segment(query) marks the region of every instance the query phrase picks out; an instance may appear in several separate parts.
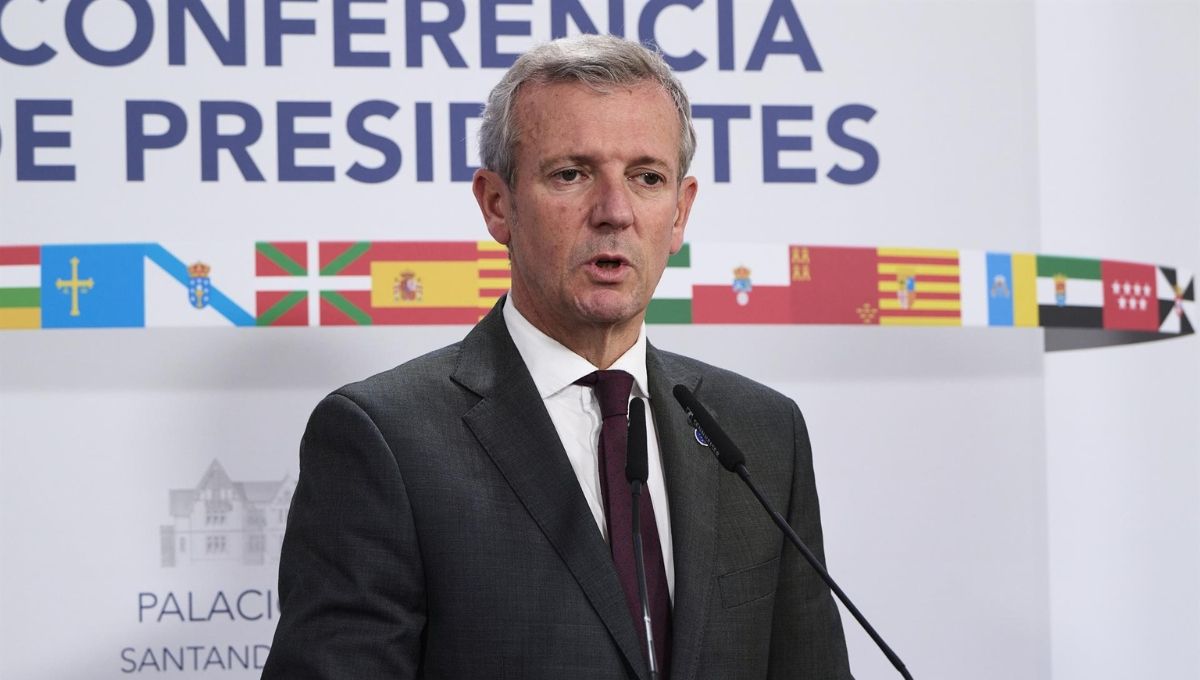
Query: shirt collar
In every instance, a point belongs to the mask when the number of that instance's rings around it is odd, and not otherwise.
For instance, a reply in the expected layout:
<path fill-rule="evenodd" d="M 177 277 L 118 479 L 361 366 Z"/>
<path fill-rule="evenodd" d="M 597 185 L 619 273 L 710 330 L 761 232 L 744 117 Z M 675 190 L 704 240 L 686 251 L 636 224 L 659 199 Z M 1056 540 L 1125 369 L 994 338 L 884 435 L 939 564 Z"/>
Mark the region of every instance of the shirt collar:
<path fill-rule="evenodd" d="M 509 294 L 505 301 L 503 309 L 503 317 L 510 335 L 531 375 L 540 396 L 543 400 L 571 385 L 580 378 L 596 370 L 590 362 L 539 330 L 516 309 Z M 623 370 L 634 377 L 633 395 L 648 399 L 646 359 L 646 335 L 644 322 L 634 345 L 613 363 L 608 370 Z"/>

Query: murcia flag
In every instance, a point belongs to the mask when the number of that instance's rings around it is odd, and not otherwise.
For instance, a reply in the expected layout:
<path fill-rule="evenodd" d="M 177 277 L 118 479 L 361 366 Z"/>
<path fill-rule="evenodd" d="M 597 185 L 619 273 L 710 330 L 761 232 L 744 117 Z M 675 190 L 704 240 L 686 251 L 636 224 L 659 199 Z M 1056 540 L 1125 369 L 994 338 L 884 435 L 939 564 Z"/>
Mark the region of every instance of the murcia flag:
<path fill-rule="evenodd" d="M 1158 310 L 1159 332 L 1175 334 L 1190 334 L 1195 332 L 1196 322 L 1195 280 L 1191 272 L 1172 268 L 1160 267 L 1157 272 L 1156 280 Z"/>
<path fill-rule="evenodd" d="M 40 246 L 0 246 L 0 329 L 35 329 L 41 327 L 41 311 Z"/>
<path fill-rule="evenodd" d="M 879 317 L 876 250 L 871 248 L 837 247 L 794 245 L 789 248 L 789 261 L 791 296 L 791 321 L 802 324 L 878 324 Z"/>
<path fill-rule="evenodd" d="M 877 286 L 881 325 L 960 326 L 960 270 L 957 250 L 945 250 L 894 248 L 878 248 L 877 253 Z"/>
<path fill-rule="evenodd" d="M 1157 331 L 1159 326 L 1158 301 L 1156 282 L 1157 268 L 1151 265 L 1111 261 L 1102 261 L 1101 268 L 1104 289 L 1103 328 L 1113 330 L 1135 330 L 1151 332 Z"/>
<path fill-rule="evenodd" d="M 320 243 L 321 305 L 321 325 L 412 324 L 475 324 L 511 286 L 511 272 L 505 247 L 492 241 L 480 242 L 324 242 Z M 360 281 L 356 286 L 338 285 L 338 277 L 346 281 Z"/>
<path fill-rule="evenodd" d="M 1038 255 L 1037 260 L 1037 297 L 1040 325 L 1045 327 L 1103 328 L 1104 294 L 1100 260 Z"/>

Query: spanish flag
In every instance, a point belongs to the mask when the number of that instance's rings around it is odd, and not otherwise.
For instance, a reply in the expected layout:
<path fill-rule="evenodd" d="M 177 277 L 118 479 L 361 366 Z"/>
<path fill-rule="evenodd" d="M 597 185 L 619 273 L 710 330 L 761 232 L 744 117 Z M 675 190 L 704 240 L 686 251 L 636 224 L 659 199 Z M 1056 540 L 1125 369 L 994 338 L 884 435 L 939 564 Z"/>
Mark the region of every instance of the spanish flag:
<path fill-rule="evenodd" d="M 505 247 L 495 242 L 320 242 L 319 247 L 320 277 L 334 285 L 320 287 L 321 325 L 387 325 L 473 324 L 486 314 L 511 284 L 511 275 Z"/>

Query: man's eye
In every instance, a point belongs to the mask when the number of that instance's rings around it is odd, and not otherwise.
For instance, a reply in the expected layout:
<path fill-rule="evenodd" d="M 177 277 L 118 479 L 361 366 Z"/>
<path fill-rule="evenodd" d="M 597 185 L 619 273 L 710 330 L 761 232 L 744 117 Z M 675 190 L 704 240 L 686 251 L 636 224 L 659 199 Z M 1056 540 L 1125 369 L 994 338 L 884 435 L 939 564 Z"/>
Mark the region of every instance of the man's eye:
<path fill-rule="evenodd" d="M 649 172 L 641 173 L 639 177 L 644 184 L 648 186 L 654 186 L 663 182 L 664 178 L 657 173 Z"/>
<path fill-rule="evenodd" d="M 580 171 L 576 169 L 566 169 L 558 172 L 558 175 L 561 180 L 568 182 L 573 182 L 579 178 Z"/>

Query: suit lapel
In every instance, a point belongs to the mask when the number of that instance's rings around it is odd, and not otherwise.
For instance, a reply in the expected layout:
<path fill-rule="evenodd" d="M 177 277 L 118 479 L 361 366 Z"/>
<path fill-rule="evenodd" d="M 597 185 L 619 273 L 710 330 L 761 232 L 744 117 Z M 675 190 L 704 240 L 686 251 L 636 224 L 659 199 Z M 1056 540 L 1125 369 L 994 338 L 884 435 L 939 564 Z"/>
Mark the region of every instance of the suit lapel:
<path fill-rule="evenodd" d="M 503 299 L 463 341 L 458 365 L 451 378 L 482 398 L 462 418 L 569 569 L 639 679 L 646 677 L 645 664 L 609 549 L 597 527 L 557 433 L 521 357 L 509 335 L 501 313 Z"/>
<path fill-rule="evenodd" d="M 656 431 L 660 447 L 669 502 L 674 557 L 675 585 L 671 672 L 671 680 L 689 680 L 696 675 L 714 572 L 719 470 L 715 458 L 694 440 L 692 428 L 673 396 L 672 389 L 677 384 L 683 384 L 694 390 L 699 386 L 700 375 L 649 345 L 647 351 L 648 380 Z"/>

